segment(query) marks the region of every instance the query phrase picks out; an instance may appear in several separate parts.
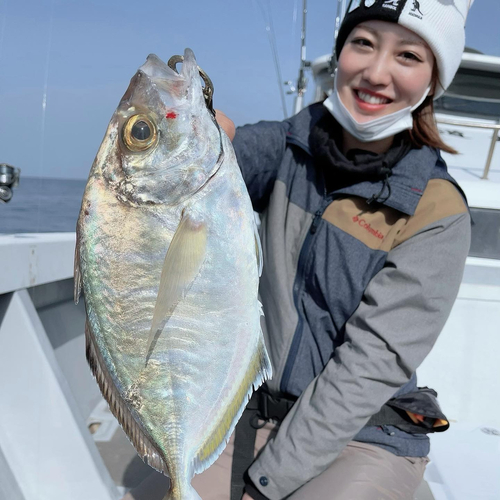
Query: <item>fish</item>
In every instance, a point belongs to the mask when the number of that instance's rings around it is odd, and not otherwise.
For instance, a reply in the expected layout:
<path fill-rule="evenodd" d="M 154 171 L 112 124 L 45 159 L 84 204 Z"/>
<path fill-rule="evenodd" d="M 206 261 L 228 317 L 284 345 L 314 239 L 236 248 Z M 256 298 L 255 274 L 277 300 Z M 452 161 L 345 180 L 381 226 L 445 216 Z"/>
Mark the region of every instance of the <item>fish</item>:
<path fill-rule="evenodd" d="M 75 302 L 83 291 L 87 318 L 85 330 L 87 360 L 103 395 L 139 455 L 147 464 L 171 478 L 165 500 L 200 500 L 190 480 L 210 466 L 222 452 L 253 391 L 273 375 L 261 328 L 262 307 L 257 296 L 262 264 L 262 251 L 252 206 L 230 140 L 218 125 L 211 104 L 211 82 L 199 68 L 192 50 L 186 49 L 174 62 L 182 61 L 181 69 L 151 54 L 135 74 L 111 119 L 91 169 L 78 218 L 75 257 Z"/>

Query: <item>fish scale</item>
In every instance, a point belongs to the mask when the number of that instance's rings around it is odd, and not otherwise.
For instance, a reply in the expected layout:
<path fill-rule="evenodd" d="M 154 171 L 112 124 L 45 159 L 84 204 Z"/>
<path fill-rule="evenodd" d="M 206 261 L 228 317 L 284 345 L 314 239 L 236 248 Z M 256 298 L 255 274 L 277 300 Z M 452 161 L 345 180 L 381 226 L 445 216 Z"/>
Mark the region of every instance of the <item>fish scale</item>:
<path fill-rule="evenodd" d="M 205 101 L 194 54 L 188 48 L 179 74 L 152 54 L 135 75 L 112 118 L 90 173 L 78 222 L 75 261 L 75 298 L 84 290 L 87 315 L 86 338 L 87 358 L 105 399 L 143 460 L 172 479 L 165 500 L 195 500 L 200 498 L 190 483 L 193 476 L 209 467 L 222 452 L 253 390 L 272 375 L 260 325 L 261 306 L 258 300 L 258 285 L 261 263 L 260 244 L 251 205 L 230 141 L 217 125 Z"/>

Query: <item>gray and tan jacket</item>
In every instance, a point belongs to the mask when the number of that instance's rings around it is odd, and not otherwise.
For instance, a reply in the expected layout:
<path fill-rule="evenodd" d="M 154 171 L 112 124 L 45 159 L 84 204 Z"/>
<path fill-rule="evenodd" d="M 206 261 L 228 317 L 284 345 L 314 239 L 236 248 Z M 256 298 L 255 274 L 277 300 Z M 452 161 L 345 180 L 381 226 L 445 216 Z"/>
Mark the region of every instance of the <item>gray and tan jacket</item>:
<path fill-rule="evenodd" d="M 413 149 L 392 168 L 390 196 L 385 191 L 382 203 L 368 204 L 367 200 L 381 191 L 382 182 L 362 182 L 330 193 L 326 191 L 321 169 L 314 165 L 308 143 L 310 130 L 326 110 L 322 105 L 313 105 L 285 122 L 264 122 L 239 128 L 233 142 L 237 157 L 255 209 L 260 212 L 264 265 L 260 288 L 265 315 L 265 339 L 272 360 L 274 376 L 267 386 L 273 394 L 300 397 L 283 422 L 275 439 L 270 442 L 249 470 L 250 477 L 265 496 L 273 500 L 282 499 L 327 468 L 351 439 L 370 442 L 403 456 L 425 456 L 429 449 L 428 436 L 408 434 L 391 426 L 370 427 L 365 424 L 394 394 L 412 392 L 416 386 L 415 371 L 430 351 L 445 323 L 457 294 L 470 242 L 470 218 L 466 204 L 438 152 L 430 148 Z"/>

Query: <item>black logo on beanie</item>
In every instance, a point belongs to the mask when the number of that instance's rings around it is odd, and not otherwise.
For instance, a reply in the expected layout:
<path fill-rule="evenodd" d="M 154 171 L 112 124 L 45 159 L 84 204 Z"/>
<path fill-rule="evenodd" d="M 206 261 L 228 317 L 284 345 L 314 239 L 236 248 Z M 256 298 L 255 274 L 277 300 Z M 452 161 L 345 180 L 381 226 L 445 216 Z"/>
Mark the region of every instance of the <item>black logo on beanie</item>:
<path fill-rule="evenodd" d="M 413 6 L 411 11 L 409 14 L 410 16 L 415 17 L 419 19 L 423 19 L 423 14 L 420 9 L 420 5 L 418 0 L 413 0 Z"/>
<path fill-rule="evenodd" d="M 385 0 L 382 6 L 384 8 L 390 9 L 392 10 L 396 10 L 398 9 L 399 3 L 402 0 Z"/>

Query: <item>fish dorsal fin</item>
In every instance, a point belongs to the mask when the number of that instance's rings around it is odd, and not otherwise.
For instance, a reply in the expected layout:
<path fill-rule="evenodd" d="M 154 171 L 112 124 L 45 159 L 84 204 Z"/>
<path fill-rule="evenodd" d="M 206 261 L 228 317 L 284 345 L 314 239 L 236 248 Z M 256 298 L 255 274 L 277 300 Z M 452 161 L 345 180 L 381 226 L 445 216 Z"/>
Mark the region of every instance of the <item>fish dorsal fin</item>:
<path fill-rule="evenodd" d="M 161 274 L 159 289 L 154 310 L 152 324 L 148 338 L 146 354 L 146 364 L 151 356 L 159 336 L 178 303 L 184 298 L 199 272 L 206 255 L 207 226 L 205 222 L 194 218 L 188 214 L 184 213 L 166 254 Z"/>
<path fill-rule="evenodd" d="M 108 403 L 111 411 L 118 421 L 140 456 L 144 462 L 158 471 L 163 473 L 169 477 L 167 465 L 161 453 L 154 445 L 152 440 L 133 417 L 128 407 L 116 388 L 96 346 L 88 319 L 85 326 L 86 350 L 86 356 L 92 372 L 95 377 L 103 396 Z"/>
<path fill-rule="evenodd" d="M 217 421 L 212 422 L 211 428 L 207 437 L 198 450 L 193 464 L 195 473 L 199 474 L 211 466 L 220 455 L 224 449 L 254 390 L 261 386 L 265 380 L 269 380 L 272 376 L 272 370 L 271 363 L 266 350 L 262 334 L 260 332 L 260 339 L 249 366 L 243 379 L 236 389 L 236 393 L 230 406 L 222 413 Z"/>

